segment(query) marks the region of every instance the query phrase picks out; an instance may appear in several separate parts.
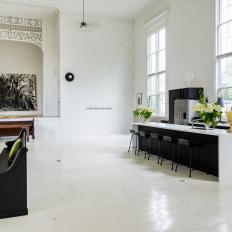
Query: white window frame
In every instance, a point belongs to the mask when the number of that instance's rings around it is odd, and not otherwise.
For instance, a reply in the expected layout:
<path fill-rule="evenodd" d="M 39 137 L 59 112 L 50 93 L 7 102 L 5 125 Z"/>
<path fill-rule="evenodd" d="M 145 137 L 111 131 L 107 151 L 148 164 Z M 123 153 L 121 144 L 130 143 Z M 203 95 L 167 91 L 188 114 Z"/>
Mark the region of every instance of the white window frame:
<path fill-rule="evenodd" d="M 147 72 L 147 84 L 148 90 L 147 88 L 148 93 L 148 97 L 150 104 L 151 102 L 151 98 L 154 97 L 155 97 L 156 101 L 155 112 L 158 113 L 158 116 L 165 116 L 166 110 L 166 103 L 165 106 L 165 110 L 164 114 L 161 114 L 159 107 L 160 106 L 159 101 L 159 100 L 163 94 L 166 99 L 166 40 L 165 43 L 165 48 L 161 50 L 157 50 L 154 52 L 150 52 L 150 39 L 152 35 L 156 34 L 157 38 L 156 39 L 156 47 L 158 48 L 160 43 L 159 38 L 159 32 L 165 29 L 165 35 L 166 33 L 166 26 L 162 27 L 156 31 L 152 32 L 148 34 L 147 43 L 148 43 L 147 60 L 147 70 L 149 70 L 151 66 L 151 62 L 150 64 L 152 54 L 153 55 L 155 55 L 156 63 L 156 68 L 157 70 L 153 73 L 151 73 Z M 165 51 L 165 69 L 161 71 L 158 71 L 159 61 L 159 53 L 163 51 Z M 165 91 L 163 92 L 160 91 L 160 88 L 159 83 L 160 85 L 159 76 L 163 74 L 165 75 Z M 155 93 L 150 93 L 150 80 L 148 80 L 152 78 L 155 77 L 155 79 L 156 85 L 155 83 L 156 88 Z"/>
<path fill-rule="evenodd" d="M 151 97 L 155 96 L 157 100 L 156 106 L 154 114 L 155 117 L 165 117 L 167 116 L 168 108 L 168 100 L 167 79 L 167 37 L 168 37 L 167 33 L 168 29 L 167 26 L 167 22 L 169 11 L 170 10 L 167 10 L 163 12 L 163 13 L 156 17 L 145 25 L 145 27 L 147 31 L 147 80 L 146 78 L 147 84 L 147 95 L 149 102 L 149 106 L 151 102 L 150 99 Z M 149 72 L 150 65 L 149 60 L 151 53 L 149 53 L 150 50 L 149 43 L 151 35 L 155 34 L 162 30 L 163 29 L 165 29 L 165 70 L 159 72 L 157 69 L 156 72 L 151 74 Z M 162 74 L 165 74 L 165 92 L 159 92 L 159 88 L 158 84 L 159 84 L 158 78 L 156 78 L 156 91 L 155 95 L 150 94 L 149 91 L 150 87 L 149 86 L 149 78 L 155 76 L 157 77 Z M 164 95 L 165 99 L 165 110 L 164 114 L 160 114 L 159 111 L 159 106 L 158 102 L 161 95 Z M 158 54 L 156 50 L 157 55 L 156 64 L 157 68 L 158 66 Z M 159 44 L 159 39 L 158 37 L 156 46 L 160 45 Z"/>
<path fill-rule="evenodd" d="M 221 69 L 220 62 L 222 59 L 232 57 L 232 52 L 228 52 L 226 53 L 220 54 L 220 28 L 221 26 L 226 24 L 227 23 L 232 22 L 232 19 L 222 23 L 220 23 L 221 17 L 221 0 L 216 0 L 216 39 L 216 89 L 218 98 L 220 95 L 221 97 L 221 91 L 227 89 L 231 89 L 232 87 L 232 86 L 224 87 L 221 86 L 220 82 L 221 78 L 220 73 L 221 75 Z M 225 101 L 225 104 L 232 104 L 232 101 Z"/>

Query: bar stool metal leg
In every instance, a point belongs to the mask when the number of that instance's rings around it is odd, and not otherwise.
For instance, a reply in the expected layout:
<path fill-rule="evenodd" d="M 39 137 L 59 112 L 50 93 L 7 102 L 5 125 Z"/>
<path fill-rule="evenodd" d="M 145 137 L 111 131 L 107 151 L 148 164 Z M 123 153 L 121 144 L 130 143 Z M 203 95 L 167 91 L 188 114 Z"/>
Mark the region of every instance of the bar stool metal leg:
<path fill-rule="evenodd" d="M 148 158 L 148 160 L 150 160 L 151 152 L 152 152 L 153 144 L 154 143 L 152 139 L 150 141 L 150 150 Z"/>
<path fill-rule="evenodd" d="M 189 161 L 189 176 L 191 179 L 193 168 L 192 170 L 193 155 L 194 149 L 197 145 L 196 146 L 193 142 L 192 144 L 189 140 L 182 139 L 179 139 L 178 142 L 178 149 L 179 151 L 177 155 L 177 160 L 176 167 L 175 171 L 177 172 L 178 166 L 182 166 L 183 165 L 179 164 L 179 160 L 180 156 L 186 155 L 183 153 L 187 152 L 189 160 L 188 163 Z"/>
<path fill-rule="evenodd" d="M 162 148 L 161 149 L 162 145 L 162 141 L 158 140 L 157 142 L 158 148 L 158 163 L 159 165 L 159 161 L 161 156 L 161 152 Z"/>
<path fill-rule="evenodd" d="M 192 167 L 192 154 L 193 152 L 191 148 L 190 149 L 189 157 L 190 155 L 189 160 L 189 176 L 191 179 Z"/>
<path fill-rule="evenodd" d="M 129 154 L 131 147 L 132 141 L 135 134 L 133 133 L 131 136 L 129 147 L 128 152 Z"/>
<path fill-rule="evenodd" d="M 149 135 L 149 145 L 150 145 L 148 160 L 149 160 L 151 155 L 156 155 L 156 156 L 158 155 L 159 157 L 160 153 L 160 148 L 159 141 L 160 139 L 159 134 L 151 132 Z"/>
<path fill-rule="evenodd" d="M 139 156 L 140 151 L 139 147 L 137 151 L 137 156 Z"/>
<path fill-rule="evenodd" d="M 150 141 L 150 148 L 148 158 L 149 161 L 150 159 L 150 158 L 152 150 L 152 143 L 154 142 Z"/>
<path fill-rule="evenodd" d="M 171 170 L 175 169 L 174 168 L 174 163 L 175 149 L 175 144 L 173 144 L 172 147 L 172 166 Z"/>
<path fill-rule="evenodd" d="M 150 152 L 148 148 L 149 148 L 149 144 L 150 140 L 147 136 L 146 138 L 146 142 L 145 149 L 145 154 L 144 159 L 146 159 L 147 153 L 149 157 L 150 156 Z"/>
<path fill-rule="evenodd" d="M 168 136 L 163 136 L 161 144 L 161 161 L 160 165 L 162 166 L 164 160 L 168 160 L 164 157 L 165 154 L 168 155 L 168 159 L 172 159 L 172 164 L 173 166 L 174 152 L 174 145 L 175 141 L 172 137 Z"/>
<path fill-rule="evenodd" d="M 163 165 L 164 155 L 164 148 L 166 148 L 165 144 L 166 144 L 163 140 L 161 143 L 161 160 L 160 165 L 162 166 Z"/>
<path fill-rule="evenodd" d="M 177 156 L 176 165 L 175 171 L 176 173 L 179 165 L 180 167 L 179 162 L 179 157 L 181 156 L 182 150 L 179 146 L 178 148 Z"/>
<path fill-rule="evenodd" d="M 136 145 L 135 154 L 136 156 L 138 149 L 139 151 L 139 138 L 140 137 L 136 136 Z"/>
<path fill-rule="evenodd" d="M 161 160 L 160 164 L 162 167 L 163 161 L 164 156 L 163 158 L 164 154 L 163 149 L 162 150 L 161 156 Z M 163 148 L 165 148 L 164 147 L 164 143 L 163 141 L 162 147 Z"/>
<path fill-rule="evenodd" d="M 165 141 L 164 143 L 163 141 L 163 147 L 164 147 L 168 147 L 167 146 L 168 145 L 169 145 L 169 149 L 167 149 L 167 154 L 170 155 L 168 154 L 172 153 L 172 144 L 167 143 L 169 144 L 166 144 L 167 145 L 165 146 Z M 160 162 L 161 167 L 163 163 L 163 160 L 165 160 L 164 156 L 164 152 L 162 152 L 161 159 L 161 164 Z"/>
<path fill-rule="evenodd" d="M 145 151 L 144 152 L 145 154 L 144 159 L 146 159 L 147 149 L 147 144 L 148 142 L 146 138 Z"/>
<path fill-rule="evenodd" d="M 138 144 L 137 155 L 138 157 L 140 152 L 141 151 L 139 147 L 139 146 Z M 139 140 L 139 135 L 138 137 L 138 142 Z"/>

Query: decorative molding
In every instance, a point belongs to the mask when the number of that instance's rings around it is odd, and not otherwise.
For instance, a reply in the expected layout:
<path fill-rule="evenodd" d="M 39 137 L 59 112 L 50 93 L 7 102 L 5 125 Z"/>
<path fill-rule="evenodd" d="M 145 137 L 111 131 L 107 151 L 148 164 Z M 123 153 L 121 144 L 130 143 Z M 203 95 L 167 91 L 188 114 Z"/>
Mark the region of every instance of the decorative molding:
<path fill-rule="evenodd" d="M 157 29 L 158 28 L 159 28 L 165 24 L 166 24 L 168 18 L 169 12 L 169 10 L 166 10 L 160 14 L 145 24 L 144 26 L 147 31 L 152 31 Z"/>
<path fill-rule="evenodd" d="M 42 20 L 38 19 L 24 18 L 8 16 L 0 16 L 0 39 L 5 40 L 18 41 L 31 43 L 36 45 L 42 48 Z"/>

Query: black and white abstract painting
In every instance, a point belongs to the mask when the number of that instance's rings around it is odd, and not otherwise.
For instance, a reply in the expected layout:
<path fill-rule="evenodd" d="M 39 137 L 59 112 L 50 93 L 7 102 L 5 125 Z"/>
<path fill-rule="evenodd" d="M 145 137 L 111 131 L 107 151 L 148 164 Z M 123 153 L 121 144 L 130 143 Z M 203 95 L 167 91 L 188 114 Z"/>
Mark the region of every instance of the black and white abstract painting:
<path fill-rule="evenodd" d="M 0 111 L 36 111 L 37 109 L 37 101 L 36 80 L 36 75 L 32 74 L 0 74 Z"/>

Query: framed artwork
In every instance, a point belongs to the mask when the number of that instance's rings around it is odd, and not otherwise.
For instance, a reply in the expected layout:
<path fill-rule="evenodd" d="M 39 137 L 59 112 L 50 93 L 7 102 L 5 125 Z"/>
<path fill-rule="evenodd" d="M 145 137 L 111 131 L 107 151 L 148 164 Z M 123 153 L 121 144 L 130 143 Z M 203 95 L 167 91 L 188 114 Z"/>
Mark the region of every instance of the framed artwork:
<path fill-rule="evenodd" d="M 143 99 L 142 98 L 143 94 L 141 93 L 136 93 L 136 106 L 142 105 L 143 103 Z"/>
<path fill-rule="evenodd" d="M 0 111 L 36 111 L 37 109 L 37 103 L 36 82 L 36 75 L 32 74 L 0 74 Z"/>

